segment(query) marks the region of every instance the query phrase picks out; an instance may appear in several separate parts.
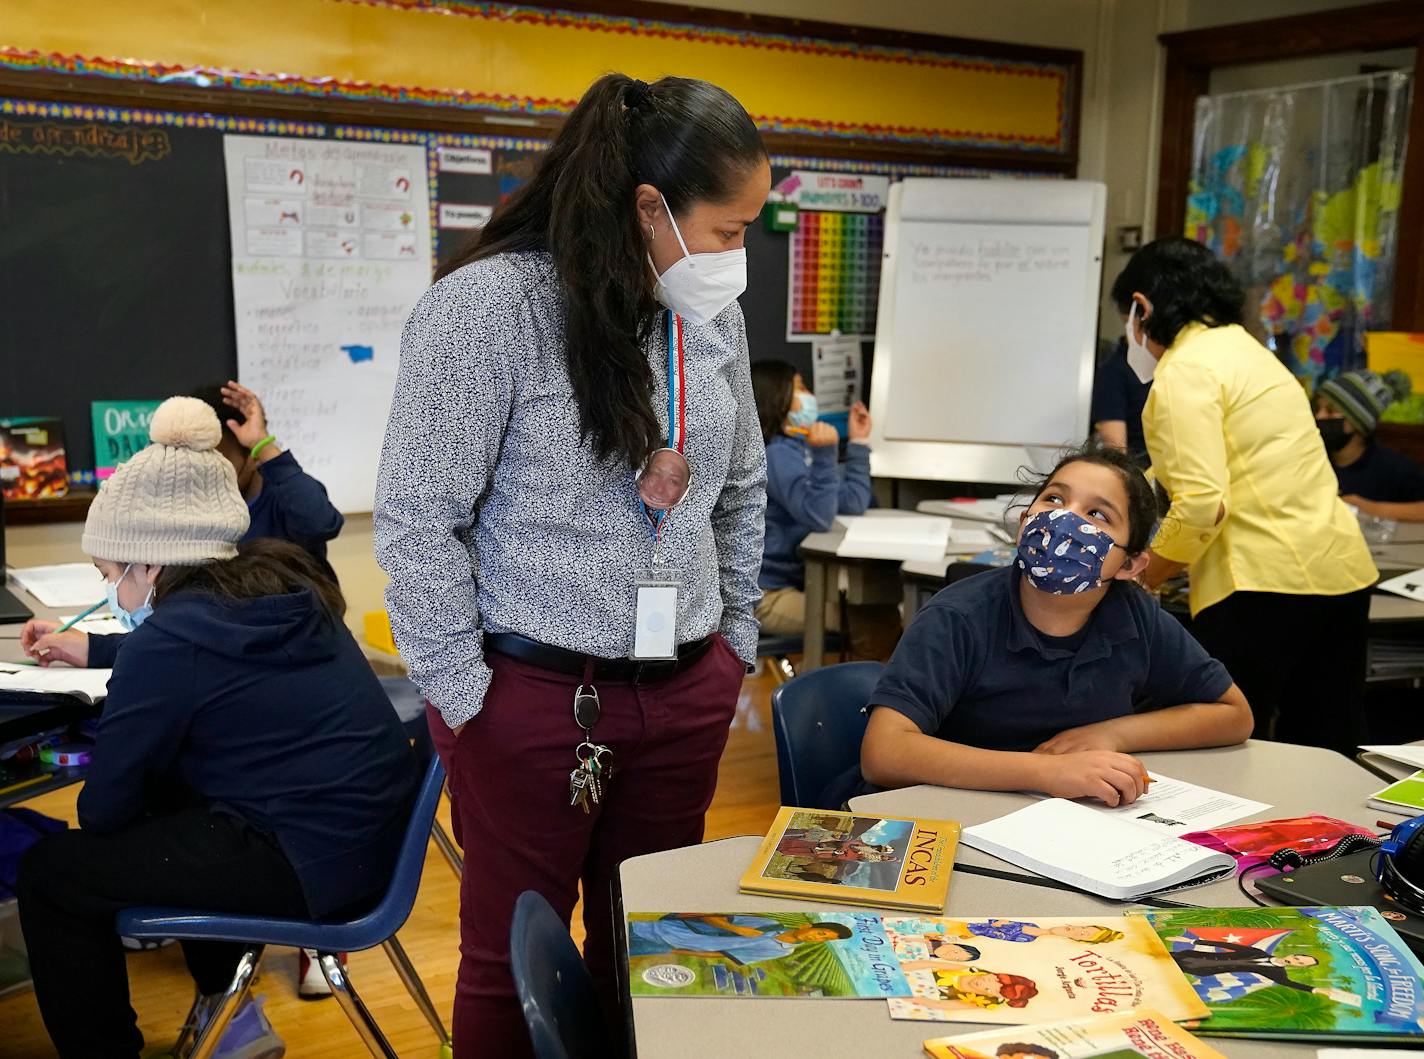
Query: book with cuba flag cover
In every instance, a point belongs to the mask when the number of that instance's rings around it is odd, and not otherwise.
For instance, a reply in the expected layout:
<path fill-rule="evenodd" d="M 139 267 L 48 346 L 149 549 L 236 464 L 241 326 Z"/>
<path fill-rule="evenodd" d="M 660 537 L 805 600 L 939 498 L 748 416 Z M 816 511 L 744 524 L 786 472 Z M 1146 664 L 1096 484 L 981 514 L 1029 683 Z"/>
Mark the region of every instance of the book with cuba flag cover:
<path fill-rule="evenodd" d="M 1301 907 L 1295 908 L 1181 909 L 1154 911 L 1144 914 L 1211 1014 L 1205 1019 L 1187 1025 L 1201 1035 L 1315 1040 L 1424 1041 L 1424 968 L 1377 910 L 1371 907 Z"/>
<path fill-rule="evenodd" d="M 864 816 L 846 812 L 783 807 L 739 884 L 741 892 L 865 906 L 880 906 L 902 911 L 936 913 L 944 911 L 960 829 L 957 822 Z"/>

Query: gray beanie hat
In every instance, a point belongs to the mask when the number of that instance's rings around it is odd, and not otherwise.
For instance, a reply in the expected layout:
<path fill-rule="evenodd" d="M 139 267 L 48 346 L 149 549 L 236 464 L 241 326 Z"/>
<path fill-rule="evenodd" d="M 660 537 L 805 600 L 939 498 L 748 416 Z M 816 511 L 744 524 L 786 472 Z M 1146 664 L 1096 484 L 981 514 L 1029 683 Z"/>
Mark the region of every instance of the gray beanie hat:
<path fill-rule="evenodd" d="M 238 489 L 235 472 L 228 459 L 216 451 L 222 428 L 214 411 L 202 400 L 175 396 L 161 403 L 150 423 L 151 444 L 120 466 L 102 487 L 90 506 L 80 545 L 91 558 L 150 565 L 191 565 L 234 557 L 250 522 L 248 508 Z"/>
<path fill-rule="evenodd" d="M 1368 437 L 1375 433 L 1380 417 L 1392 404 L 1409 396 L 1412 387 L 1410 377 L 1402 371 L 1392 370 L 1380 375 L 1368 369 L 1343 373 L 1320 384 L 1316 395 L 1326 398 L 1363 436 Z"/>

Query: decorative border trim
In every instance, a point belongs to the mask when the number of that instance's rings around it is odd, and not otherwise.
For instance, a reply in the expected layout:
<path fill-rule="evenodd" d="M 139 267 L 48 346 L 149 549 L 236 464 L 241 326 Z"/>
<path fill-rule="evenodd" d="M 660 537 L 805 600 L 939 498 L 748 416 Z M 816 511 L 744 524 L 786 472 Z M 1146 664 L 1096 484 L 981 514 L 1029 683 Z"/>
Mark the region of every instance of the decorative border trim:
<path fill-rule="evenodd" d="M 571 112 L 576 100 L 504 96 L 464 91 L 343 81 L 332 78 L 306 78 L 294 75 L 179 66 L 155 62 L 46 54 L 0 45 L 0 68 L 25 72 L 40 71 L 101 78 L 233 89 L 245 92 L 358 102 L 379 102 L 559 117 Z M 1060 154 L 1070 149 L 1069 122 L 1072 82 L 1066 67 L 1041 67 L 1044 72 L 1033 76 L 1053 76 L 1063 81 L 1054 136 L 1005 135 L 914 127 L 832 122 L 792 117 L 753 115 L 762 131 L 848 140 L 866 139 L 882 143 L 952 147 L 983 147 Z M 355 3 L 379 2 L 400 4 L 401 0 L 343 0 Z M 999 70 L 988 60 L 979 67 Z"/>
<path fill-rule="evenodd" d="M 202 113 L 162 111 L 100 105 L 45 102 L 0 97 L 0 115 L 21 117 L 58 118 L 74 120 L 134 122 L 138 124 L 217 129 L 222 131 L 314 137 L 324 137 L 328 129 L 324 124 L 277 119 L 225 116 Z"/>
<path fill-rule="evenodd" d="M 339 0 L 346 3 L 408 11 L 468 17 L 491 21 L 552 27 L 731 46 L 868 61 L 888 62 L 1037 77 L 1067 77 L 1067 68 L 1057 64 L 855 42 L 840 41 L 750 29 L 741 30 L 690 23 L 576 11 L 550 7 L 471 0 Z"/>

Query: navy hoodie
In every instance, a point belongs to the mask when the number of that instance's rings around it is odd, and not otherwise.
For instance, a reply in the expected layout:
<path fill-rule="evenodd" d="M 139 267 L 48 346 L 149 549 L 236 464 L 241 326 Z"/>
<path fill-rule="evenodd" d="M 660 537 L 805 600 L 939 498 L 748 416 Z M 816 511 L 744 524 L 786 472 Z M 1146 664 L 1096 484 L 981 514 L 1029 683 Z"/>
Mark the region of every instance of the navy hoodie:
<path fill-rule="evenodd" d="M 259 538 L 277 538 L 297 544 L 322 562 L 327 562 L 327 542 L 337 537 L 344 524 L 344 518 L 331 503 L 322 483 L 305 472 L 288 449 L 261 466 L 262 488 L 249 505 L 250 527 L 243 541 Z"/>
<path fill-rule="evenodd" d="M 80 826 L 96 833 L 114 833 L 147 814 L 171 808 L 174 781 L 218 811 L 234 814 L 275 839 L 296 871 L 312 914 L 319 917 L 378 895 L 388 881 L 418 780 L 417 765 L 393 706 L 345 625 L 331 618 L 311 591 L 237 601 L 189 591 L 164 599 L 138 629 L 125 637 L 91 638 L 92 656 L 119 642 L 92 761 L 78 804 Z"/>

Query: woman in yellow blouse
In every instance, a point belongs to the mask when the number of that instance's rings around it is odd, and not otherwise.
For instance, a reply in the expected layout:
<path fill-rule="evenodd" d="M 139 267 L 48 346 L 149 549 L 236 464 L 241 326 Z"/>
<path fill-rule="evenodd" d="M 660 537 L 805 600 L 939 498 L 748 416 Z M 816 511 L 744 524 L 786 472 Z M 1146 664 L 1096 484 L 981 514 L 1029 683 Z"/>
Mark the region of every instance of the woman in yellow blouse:
<path fill-rule="evenodd" d="M 1284 365 L 1241 326 L 1243 292 L 1226 267 L 1200 244 L 1180 237 L 1157 240 L 1136 253 L 1114 283 L 1111 296 L 1126 319 L 1128 358 L 1140 378 L 1154 383 L 1143 413 L 1144 435 L 1155 476 L 1172 500 L 1152 545 L 1153 559 L 1143 579 L 1153 589 L 1182 568 L 1189 568 L 1193 632 L 1209 653 L 1224 664 L 1250 701 L 1256 720 L 1256 736 L 1354 751 L 1362 730 L 1369 590 L 1378 575 L 1355 518 L 1337 495 L 1337 483 L 1303 388 Z"/>

